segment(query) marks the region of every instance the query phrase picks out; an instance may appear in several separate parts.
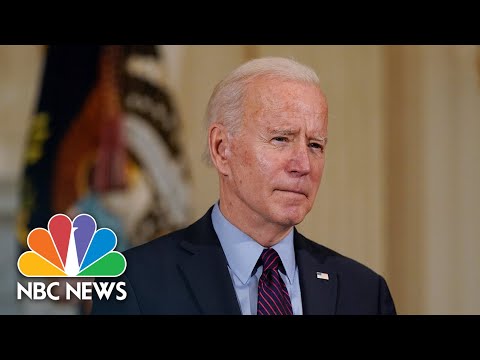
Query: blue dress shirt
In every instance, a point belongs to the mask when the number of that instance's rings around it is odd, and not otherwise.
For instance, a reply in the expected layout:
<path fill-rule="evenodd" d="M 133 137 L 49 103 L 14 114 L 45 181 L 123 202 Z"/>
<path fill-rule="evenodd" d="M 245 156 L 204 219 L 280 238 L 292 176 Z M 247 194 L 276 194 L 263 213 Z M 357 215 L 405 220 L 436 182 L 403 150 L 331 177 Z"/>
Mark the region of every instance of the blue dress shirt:
<path fill-rule="evenodd" d="M 227 220 L 221 212 L 217 202 L 214 206 L 212 213 L 212 220 L 214 229 L 219 239 L 228 263 L 228 268 L 234 287 L 241 310 L 243 315 L 251 315 L 257 313 L 258 282 L 263 270 L 262 265 L 255 269 L 255 266 L 264 248 L 258 243 Z M 286 274 L 280 271 L 280 275 L 285 283 L 291 299 L 293 315 L 302 315 L 302 305 L 299 281 L 298 268 L 296 264 L 293 240 L 293 228 L 280 242 L 273 246 L 281 258 Z"/>

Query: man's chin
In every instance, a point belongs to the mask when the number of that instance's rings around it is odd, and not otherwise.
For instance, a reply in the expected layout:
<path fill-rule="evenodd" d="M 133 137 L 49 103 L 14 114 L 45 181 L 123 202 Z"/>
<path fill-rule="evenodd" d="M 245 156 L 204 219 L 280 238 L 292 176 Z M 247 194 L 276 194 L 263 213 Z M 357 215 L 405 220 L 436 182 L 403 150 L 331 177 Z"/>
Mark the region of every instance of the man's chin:
<path fill-rule="evenodd" d="M 281 217 L 281 223 L 285 226 L 295 226 L 301 223 L 304 219 L 306 215 L 306 213 L 304 210 L 296 209 L 292 211 L 292 209 L 287 209 L 289 210 L 284 210 L 281 214 L 280 219 Z"/>

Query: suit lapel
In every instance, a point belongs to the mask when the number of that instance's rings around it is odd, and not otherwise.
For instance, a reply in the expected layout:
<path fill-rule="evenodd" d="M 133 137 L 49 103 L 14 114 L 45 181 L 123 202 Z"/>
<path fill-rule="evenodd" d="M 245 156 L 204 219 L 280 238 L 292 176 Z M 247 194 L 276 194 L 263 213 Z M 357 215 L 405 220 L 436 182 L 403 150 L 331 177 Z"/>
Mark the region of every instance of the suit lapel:
<path fill-rule="evenodd" d="M 211 207 L 204 217 L 186 229 L 185 237 L 181 244 L 187 255 L 179 261 L 179 266 L 184 276 L 186 282 L 203 314 L 231 314 L 240 315 L 241 312 L 229 272 L 226 259 L 211 221 Z M 309 240 L 304 237 L 295 230 L 294 239 L 296 262 L 299 269 L 299 274 L 303 311 L 305 315 L 332 315 L 336 313 L 337 291 L 338 282 L 336 273 L 325 264 L 325 253 L 318 247 L 313 247 Z M 317 278 L 317 273 L 323 273 L 328 274 L 329 279 L 327 280 Z"/>
<path fill-rule="evenodd" d="M 299 269 L 299 274 L 303 311 L 304 315 L 331 315 L 335 314 L 337 297 L 337 274 L 326 266 L 323 260 L 324 254 L 311 246 L 306 238 L 305 238 L 295 230 L 294 238 L 296 259 L 297 265 Z M 328 280 L 317 277 L 317 274 L 328 274 Z"/>
<path fill-rule="evenodd" d="M 211 220 L 211 208 L 204 217 L 187 229 L 186 239 L 180 245 L 190 254 L 184 258 L 180 262 L 179 266 L 185 277 L 187 284 L 191 291 L 203 314 L 241 314 L 241 312 L 229 272 L 226 259 L 217 236 L 213 228 Z"/>

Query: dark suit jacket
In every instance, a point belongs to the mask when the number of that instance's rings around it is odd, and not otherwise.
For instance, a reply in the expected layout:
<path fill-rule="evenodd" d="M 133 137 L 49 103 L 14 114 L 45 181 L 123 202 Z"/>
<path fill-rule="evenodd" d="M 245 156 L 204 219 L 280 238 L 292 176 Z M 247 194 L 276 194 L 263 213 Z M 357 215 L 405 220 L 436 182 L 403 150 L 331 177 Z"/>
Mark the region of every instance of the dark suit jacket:
<path fill-rule="evenodd" d="M 99 300 L 94 291 L 92 314 L 241 314 L 223 250 L 212 225 L 211 208 L 202 218 L 188 227 L 164 236 L 124 252 L 127 262 L 126 271 L 119 278 L 100 279 L 95 280 L 118 282 L 123 280 L 126 284 L 127 298 L 122 301 L 115 300 L 115 296 L 111 296 L 109 300 Z M 304 237 L 294 229 L 294 240 L 296 260 L 299 272 L 301 295 L 304 314 L 395 314 L 395 307 L 387 285 L 383 278 L 365 266 L 335 252 Z M 328 273 L 329 280 L 317 279 L 317 272 Z"/>

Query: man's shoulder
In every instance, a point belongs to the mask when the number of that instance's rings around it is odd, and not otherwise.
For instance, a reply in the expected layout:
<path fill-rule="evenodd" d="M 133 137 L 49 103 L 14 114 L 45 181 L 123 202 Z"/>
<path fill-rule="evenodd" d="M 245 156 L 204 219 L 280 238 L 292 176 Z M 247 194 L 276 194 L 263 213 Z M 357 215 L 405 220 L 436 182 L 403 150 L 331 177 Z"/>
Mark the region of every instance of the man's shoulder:
<path fill-rule="evenodd" d="M 157 237 L 145 243 L 129 249 L 123 252 L 128 262 L 148 262 L 149 260 L 171 262 L 178 258 L 174 255 L 183 256 L 185 252 L 189 253 L 189 249 L 197 244 L 204 242 L 215 241 L 215 239 L 211 239 L 214 235 L 213 227 L 210 218 L 211 208 L 204 216 L 191 224 L 187 226 L 163 235 Z"/>
<path fill-rule="evenodd" d="M 339 272 L 355 273 L 359 275 L 372 276 L 378 276 L 378 274 L 372 269 L 359 261 L 312 240 L 297 232 L 297 246 L 309 252 L 317 261 L 323 265 L 334 269 Z"/>
<path fill-rule="evenodd" d="M 145 243 L 131 248 L 122 253 L 128 258 L 143 257 L 147 257 L 151 254 L 155 254 L 156 257 L 160 253 L 169 253 L 169 250 L 172 250 L 177 247 L 182 238 L 184 233 L 187 228 L 183 228 L 178 230 L 159 236 Z"/>

